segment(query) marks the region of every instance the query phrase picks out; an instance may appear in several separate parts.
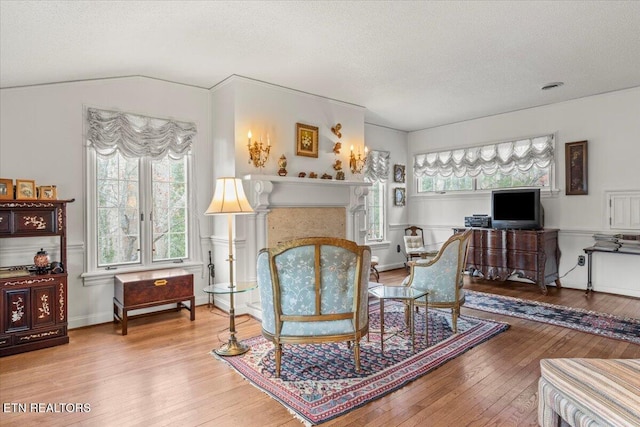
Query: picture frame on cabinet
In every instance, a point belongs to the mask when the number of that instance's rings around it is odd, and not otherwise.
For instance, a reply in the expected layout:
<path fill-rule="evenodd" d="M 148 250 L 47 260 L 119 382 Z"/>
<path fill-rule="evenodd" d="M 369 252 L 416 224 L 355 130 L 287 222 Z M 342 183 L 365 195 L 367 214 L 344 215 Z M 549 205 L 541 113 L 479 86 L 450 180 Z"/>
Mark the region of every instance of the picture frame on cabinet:
<path fill-rule="evenodd" d="M 566 187 L 565 191 L 566 195 L 588 195 L 588 162 L 587 141 L 579 141 L 565 144 L 565 169 Z"/>
<path fill-rule="evenodd" d="M 33 180 L 16 179 L 15 200 L 37 200 L 37 193 L 35 181 Z"/>
<path fill-rule="evenodd" d="M 55 186 L 41 186 L 39 187 L 38 198 L 41 200 L 56 200 L 57 198 L 57 187 Z"/>
<path fill-rule="evenodd" d="M 397 206 L 405 206 L 405 188 L 397 187 L 399 188 L 394 188 L 394 205 Z"/>
<path fill-rule="evenodd" d="M 0 178 L 0 200 L 12 200 L 14 197 L 13 180 L 11 179 Z"/>
<path fill-rule="evenodd" d="M 395 164 L 394 167 L 393 174 L 394 178 L 394 182 L 399 183 L 405 183 L 405 165 Z"/>
<path fill-rule="evenodd" d="M 317 158 L 318 156 L 318 127 L 314 126 L 297 123 L 296 126 L 296 155 Z"/>

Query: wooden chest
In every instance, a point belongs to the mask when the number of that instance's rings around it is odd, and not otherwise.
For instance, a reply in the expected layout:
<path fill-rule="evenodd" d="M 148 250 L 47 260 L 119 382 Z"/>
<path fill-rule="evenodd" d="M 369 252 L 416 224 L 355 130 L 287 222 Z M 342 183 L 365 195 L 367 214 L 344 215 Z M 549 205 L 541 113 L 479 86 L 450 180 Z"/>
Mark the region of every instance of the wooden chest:
<path fill-rule="evenodd" d="M 175 303 L 177 308 L 169 310 L 180 310 L 184 308 L 190 311 L 190 319 L 195 321 L 195 299 L 193 287 L 193 275 L 182 269 L 175 268 L 169 269 L 120 274 L 114 277 L 114 322 L 122 322 L 122 335 L 127 335 L 128 319 L 168 311 L 163 310 L 132 316 L 128 315 L 128 311 Z M 182 303 L 187 300 L 191 302 L 189 306 Z"/>

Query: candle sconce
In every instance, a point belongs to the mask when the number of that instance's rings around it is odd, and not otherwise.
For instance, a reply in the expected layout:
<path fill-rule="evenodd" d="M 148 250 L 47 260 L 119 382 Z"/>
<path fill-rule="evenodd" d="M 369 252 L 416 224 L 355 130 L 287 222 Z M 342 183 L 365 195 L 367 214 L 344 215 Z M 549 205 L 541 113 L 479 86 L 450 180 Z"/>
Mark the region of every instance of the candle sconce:
<path fill-rule="evenodd" d="M 349 163 L 350 169 L 353 174 L 360 174 L 366 163 L 366 159 L 368 151 L 368 149 L 365 145 L 364 152 L 364 158 L 362 158 L 361 154 L 358 150 L 357 158 L 354 154 L 353 150 L 353 146 L 351 146 L 350 158 Z"/>
<path fill-rule="evenodd" d="M 247 147 L 249 154 L 249 164 L 253 163 L 254 166 L 260 168 L 264 167 L 268 159 L 270 151 L 270 140 L 267 134 L 267 145 L 263 147 L 262 138 L 261 136 L 259 141 L 251 142 L 252 135 L 250 131 L 248 133 L 248 142 Z"/>

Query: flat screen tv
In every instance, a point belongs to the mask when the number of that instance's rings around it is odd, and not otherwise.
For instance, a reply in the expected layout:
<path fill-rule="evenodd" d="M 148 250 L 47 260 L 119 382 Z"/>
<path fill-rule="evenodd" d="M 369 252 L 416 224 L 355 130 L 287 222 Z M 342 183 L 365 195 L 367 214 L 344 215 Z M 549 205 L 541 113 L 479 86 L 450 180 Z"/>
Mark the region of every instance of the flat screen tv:
<path fill-rule="evenodd" d="M 544 212 L 540 200 L 540 189 L 522 189 L 494 190 L 491 197 L 492 209 L 492 220 L 491 224 L 493 228 L 502 229 L 541 229 L 544 225 Z"/>

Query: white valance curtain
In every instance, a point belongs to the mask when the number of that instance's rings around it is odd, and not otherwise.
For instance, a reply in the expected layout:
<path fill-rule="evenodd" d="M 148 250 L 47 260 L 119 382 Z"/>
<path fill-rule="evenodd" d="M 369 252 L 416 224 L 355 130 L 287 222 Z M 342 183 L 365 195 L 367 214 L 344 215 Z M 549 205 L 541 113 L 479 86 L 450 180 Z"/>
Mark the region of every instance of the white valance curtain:
<path fill-rule="evenodd" d="M 370 182 L 383 181 L 383 182 L 387 180 L 389 175 L 389 165 L 390 151 L 381 151 L 373 150 L 368 153 L 364 169 L 364 177 Z"/>
<path fill-rule="evenodd" d="M 88 129 L 87 138 L 88 145 L 94 148 L 100 155 L 109 156 L 119 152 L 124 156 L 130 158 L 149 157 L 155 159 L 160 159 L 168 155 L 172 158 L 179 159 L 185 156 L 190 150 L 193 138 L 197 132 L 195 124 L 191 123 L 149 117 L 121 112 L 89 108 L 87 112 Z"/>
<path fill-rule="evenodd" d="M 549 167 L 554 158 L 554 134 L 476 147 L 414 155 L 414 174 L 419 177 L 426 175 L 430 176 L 439 175 L 447 177 L 453 174 L 457 177 L 468 176 L 474 177 L 480 174 L 493 175 L 497 172 L 510 173 L 517 169 L 521 171 L 527 171 L 535 165 L 541 168 Z"/>

